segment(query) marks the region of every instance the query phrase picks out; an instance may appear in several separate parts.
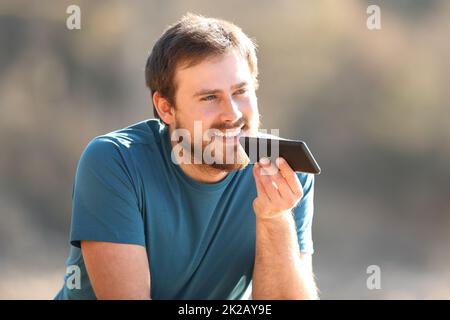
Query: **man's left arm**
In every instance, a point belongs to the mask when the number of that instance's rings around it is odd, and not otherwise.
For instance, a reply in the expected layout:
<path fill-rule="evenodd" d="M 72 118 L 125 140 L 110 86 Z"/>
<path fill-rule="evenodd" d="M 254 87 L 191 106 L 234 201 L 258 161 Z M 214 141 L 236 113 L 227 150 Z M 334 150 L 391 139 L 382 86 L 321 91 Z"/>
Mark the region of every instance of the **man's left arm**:
<path fill-rule="evenodd" d="M 274 172 L 274 166 L 270 169 L 271 164 L 263 161 L 255 165 L 254 174 L 258 195 L 253 204 L 256 217 L 256 247 L 252 294 L 252 299 L 318 299 L 317 291 L 312 270 L 312 254 L 300 252 L 295 220 L 292 214 L 292 209 L 296 206 L 303 196 L 303 190 L 297 175 L 284 160 L 280 158 L 279 169 Z"/>

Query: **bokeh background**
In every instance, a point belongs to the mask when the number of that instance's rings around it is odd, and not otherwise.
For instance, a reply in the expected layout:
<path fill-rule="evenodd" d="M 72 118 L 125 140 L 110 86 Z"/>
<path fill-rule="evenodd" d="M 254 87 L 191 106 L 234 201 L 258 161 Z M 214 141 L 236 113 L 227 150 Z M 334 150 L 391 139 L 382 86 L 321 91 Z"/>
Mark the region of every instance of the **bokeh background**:
<path fill-rule="evenodd" d="M 282 136 L 306 140 L 324 171 L 317 177 L 313 237 L 315 243 L 314 268 L 322 299 L 450 299 L 450 87 L 450 2 L 445 0 L 339 1 L 211 1 L 207 0 L 171 1 L 1 1 L 0 9 L 0 299 L 51 299 L 62 285 L 68 246 L 73 178 L 81 152 L 92 137 L 153 117 L 150 96 L 144 84 L 144 64 L 150 49 L 166 27 L 188 12 L 227 19 L 237 24 L 257 42 L 260 74 L 259 104 L 264 128 L 279 128 Z M 381 9 L 381 30 L 371 31 L 366 28 L 366 7 L 377 3 Z M 81 7 L 81 30 L 67 30 L 65 9 L 73 3 Z M 369 290 L 366 285 L 368 265 L 378 265 L 381 269 L 381 290 Z"/>

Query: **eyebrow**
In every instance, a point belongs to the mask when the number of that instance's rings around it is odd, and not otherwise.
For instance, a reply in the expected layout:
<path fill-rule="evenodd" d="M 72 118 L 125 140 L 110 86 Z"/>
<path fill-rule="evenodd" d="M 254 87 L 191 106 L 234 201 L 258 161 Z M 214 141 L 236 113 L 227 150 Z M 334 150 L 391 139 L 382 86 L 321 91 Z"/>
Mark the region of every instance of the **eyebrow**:
<path fill-rule="evenodd" d="M 194 94 L 193 97 L 196 97 L 211 94 L 215 94 L 222 91 L 223 90 L 217 89 L 202 89 Z M 248 82 L 244 81 L 237 84 L 231 86 L 232 91 L 234 89 L 236 89 L 241 88 L 248 85 Z"/>

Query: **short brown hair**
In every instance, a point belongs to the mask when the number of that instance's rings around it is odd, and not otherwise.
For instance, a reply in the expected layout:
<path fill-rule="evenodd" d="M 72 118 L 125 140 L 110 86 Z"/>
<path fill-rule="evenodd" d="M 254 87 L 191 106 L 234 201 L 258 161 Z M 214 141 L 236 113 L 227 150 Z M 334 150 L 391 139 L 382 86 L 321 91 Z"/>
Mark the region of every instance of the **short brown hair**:
<path fill-rule="evenodd" d="M 172 106 L 176 105 L 175 101 L 176 85 L 174 82 L 176 67 L 185 62 L 189 67 L 194 66 L 209 56 L 224 54 L 231 49 L 236 49 L 241 56 L 247 59 L 250 71 L 254 80 L 255 88 L 258 87 L 257 77 L 258 73 L 256 51 L 256 45 L 239 27 L 232 23 L 224 20 L 213 18 L 209 18 L 189 13 L 179 21 L 173 25 L 168 27 L 160 38 L 156 42 L 147 60 L 145 71 L 145 75 L 146 85 L 150 90 L 152 98 L 157 90 Z M 153 110 L 155 118 L 160 118 L 154 105 Z"/>

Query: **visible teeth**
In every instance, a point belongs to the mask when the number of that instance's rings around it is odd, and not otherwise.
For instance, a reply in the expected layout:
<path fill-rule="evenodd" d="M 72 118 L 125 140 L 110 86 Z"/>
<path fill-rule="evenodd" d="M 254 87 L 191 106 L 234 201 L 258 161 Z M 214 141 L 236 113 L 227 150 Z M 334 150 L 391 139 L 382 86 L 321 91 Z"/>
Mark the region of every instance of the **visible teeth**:
<path fill-rule="evenodd" d="M 230 131 L 227 130 L 225 133 L 220 131 L 217 131 L 216 134 L 217 136 L 224 137 L 233 137 L 237 136 L 240 132 L 240 130 Z"/>

